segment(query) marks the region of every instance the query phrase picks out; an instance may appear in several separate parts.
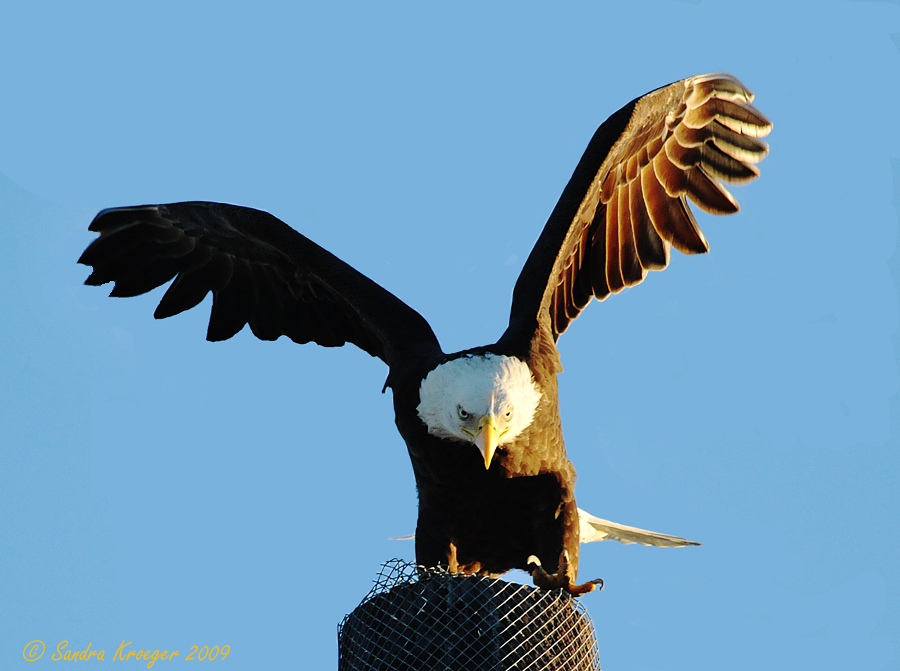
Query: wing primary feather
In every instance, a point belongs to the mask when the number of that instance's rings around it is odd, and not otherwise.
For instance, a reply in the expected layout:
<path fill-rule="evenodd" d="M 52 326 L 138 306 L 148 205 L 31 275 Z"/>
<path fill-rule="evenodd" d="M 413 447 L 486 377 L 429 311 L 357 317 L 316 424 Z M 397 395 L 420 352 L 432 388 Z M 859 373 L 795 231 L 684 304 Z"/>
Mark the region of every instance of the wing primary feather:
<path fill-rule="evenodd" d="M 760 162 L 767 154 L 769 150 L 767 143 L 755 137 L 735 132 L 718 121 L 714 121 L 700 128 L 694 129 L 680 123 L 675 129 L 673 136 L 680 145 L 687 147 L 698 147 L 705 143 L 710 142 L 736 160 L 755 164 Z"/>
<path fill-rule="evenodd" d="M 137 240 L 114 248 L 110 247 L 105 255 L 87 264 L 93 266 L 93 271 L 84 282 L 91 286 L 98 286 L 127 276 L 155 261 L 152 245 L 143 240 Z"/>
<path fill-rule="evenodd" d="M 739 205 L 726 188 L 717 180 L 707 174 L 702 166 L 697 166 L 687 171 L 686 176 L 687 191 L 693 202 L 706 212 L 712 214 L 729 214 L 736 213 L 739 209 Z"/>
<path fill-rule="evenodd" d="M 154 313 L 155 319 L 162 319 L 170 317 L 192 308 L 199 304 L 211 289 L 211 281 L 204 282 L 202 268 L 213 259 L 213 250 L 205 246 L 197 246 L 182 267 L 180 272 L 163 296 Z"/>
<path fill-rule="evenodd" d="M 669 264 L 669 244 L 658 235 L 649 215 L 642 191 L 642 179 L 637 179 L 629 184 L 629 193 L 631 221 L 636 250 L 643 268 L 650 270 L 661 270 Z"/>
<path fill-rule="evenodd" d="M 581 227 L 581 241 L 577 246 L 576 264 L 577 272 L 573 268 L 574 275 L 572 305 L 580 310 L 591 300 L 595 293 L 592 284 L 593 271 L 591 267 L 592 261 L 590 245 L 584 240 L 591 235 L 593 226 L 589 227 Z"/>
<path fill-rule="evenodd" d="M 726 73 L 713 73 L 690 78 L 690 83 L 692 90 L 688 98 L 688 105 L 693 106 L 701 105 L 711 98 L 715 97 L 748 103 L 752 102 L 754 98 L 753 94 L 735 77 Z"/>
<path fill-rule="evenodd" d="M 605 236 L 605 226 L 598 224 L 606 218 L 605 208 L 598 212 L 598 221 L 587 231 L 589 242 L 587 250 L 589 257 L 591 284 L 594 296 L 599 300 L 605 299 L 611 292 L 607 279 L 606 260 L 606 252 L 607 248 Z"/>
<path fill-rule="evenodd" d="M 606 206 L 605 226 L 606 230 L 606 277 L 609 290 L 614 294 L 625 288 L 625 284 L 620 265 L 619 241 L 618 237 L 619 229 L 617 218 L 619 213 L 618 202 L 620 189 L 616 189 L 613 193 L 612 198 Z"/>
<path fill-rule="evenodd" d="M 285 316 L 284 329 L 285 334 L 294 342 L 298 344 L 305 344 L 315 340 L 310 330 L 311 319 L 309 313 L 309 305 L 304 301 L 297 299 L 290 308 L 286 312 Z"/>
<path fill-rule="evenodd" d="M 648 213 L 659 236 L 684 254 L 708 252 L 708 247 L 692 216 L 681 198 L 671 199 L 657 179 L 654 171 L 647 170 L 642 173 L 642 189 Z"/>
<path fill-rule="evenodd" d="M 273 341 L 284 334 L 279 325 L 283 322 L 284 310 L 284 303 L 288 297 L 285 292 L 279 290 L 281 284 L 273 280 L 270 276 L 271 271 L 267 265 L 257 264 L 252 267 L 256 289 L 256 309 L 248 322 L 254 335 L 261 340 Z"/>
<path fill-rule="evenodd" d="M 565 317 L 567 322 L 578 316 L 578 304 L 579 302 L 577 294 L 576 279 L 579 273 L 580 267 L 580 260 L 575 258 L 565 275 L 565 280 L 563 284 L 563 290 L 565 299 L 562 303 L 565 309 Z"/>
<path fill-rule="evenodd" d="M 91 266 L 98 264 L 106 264 L 122 256 L 132 253 L 135 249 L 146 245 L 148 241 L 157 242 L 164 242 L 168 240 L 160 240 L 157 233 L 161 227 L 149 224 L 138 223 L 130 225 L 120 225 L 118 231 L 114 234 L 106 230 L 86 248 L 78 260 L 80 264 Z"/>
<path fill-rule="evenodd" d="M 772 123 L 750 104 L 741 104 L 719 98 L 711 98 L 700 106 L 689 109 L 683 119 L 684 124 L 691 128 L 700 128 L 716 120 L 735 132 L 755 137 L 764 137 L 771 131 Z"/>
<path fill-rule="evenodd" d="M 218 290 L 225 286 L 230 279 L 232 270 L 232 263 L 230 257 L 221 253 L 215 253 L 206 247 L 202 255 L 198 255 L 198 259 L 209 257 L 206 262 L 183 272 L 175 282 L 179 285 L 176 290 L 173 284 L 163 297 L 154 314 L 154 318 L 161 319 L 169 317 L 191 308 L 200 303 L 209 291 Z"/>
<path fill-rule="evenodd" d="M 669 197 L 674 198 L 684 192 L 685 188 L 684 170 L 671 159 L 670 159 L 667 151 L 662 151 L 656 155 L 651 163 L 642 173 L 641 175 L 653 172 L 659 184 L 664 188 L 665 192 Z"/>
<path fill-rule="evenodd" d="M 238 333 L 250 319 L 256 307 L 256 286 L 249 263 L 244 259 L 233 259 L 232 264 L 232 272 L 228 282 L 224 287 L 215 291 L 207 334 L 207 340 L 215 342 L 229 339 Z"/>
<path fill-rule="evenodd" d="M 175 277 L 179 270 L 178 259 L 157 258 L 133 267 L 130 272 L 118 275 L 115 279 L 115 286 L 110 293 L 110 297 L 133 297 L 147 292 L 160 286 Z"/>
<path fill-rule="evenodd" d="M 733 182 L 745 182 L 753 180 L 759 176 L 759 171 L 756 165 L 745 163 L 730 156 L 717 147 L 714 143 L 704 143 L 700 149 L 702 165 L 713 176 Z"/>
<path fill-rule="evenodd" d="M 636 247 L 630 209 L 630 191 L 628 185 L 624 185 L 618 189 L 618 213 L 617 217 L 619 250 L 619 265 L 623 280 L 626 286 L 632 286 L 642 281 L 647 271 L 642 265 Z"/>
<path fill-rule="evenodd" d="M 159 319 L 169 318 L 194 307 L 202 301 L 210 290 L 209 287 L 191 281 L 191 273 L 180 273 L 164 294 L 154 313 L 154 318 Z"/>

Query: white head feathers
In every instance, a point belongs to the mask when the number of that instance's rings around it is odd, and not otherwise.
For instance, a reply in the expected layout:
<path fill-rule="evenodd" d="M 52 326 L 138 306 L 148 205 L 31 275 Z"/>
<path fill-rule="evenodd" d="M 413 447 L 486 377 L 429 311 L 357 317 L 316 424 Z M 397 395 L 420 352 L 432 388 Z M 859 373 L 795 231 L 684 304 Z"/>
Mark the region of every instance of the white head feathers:
<path fill-rule="evenodd" d="M 427 375 L 421 385 L 418 415 L 427 426 L 430 433 L 439 437 L 471 442 L 484 418 L 489 418 L 497 428 L 499 446 L 513 441 L 531 424 L 542 394 L 526 364 L 517 358 L 487 353 L 483 355 L 467 355 L 441 364 Z"/>

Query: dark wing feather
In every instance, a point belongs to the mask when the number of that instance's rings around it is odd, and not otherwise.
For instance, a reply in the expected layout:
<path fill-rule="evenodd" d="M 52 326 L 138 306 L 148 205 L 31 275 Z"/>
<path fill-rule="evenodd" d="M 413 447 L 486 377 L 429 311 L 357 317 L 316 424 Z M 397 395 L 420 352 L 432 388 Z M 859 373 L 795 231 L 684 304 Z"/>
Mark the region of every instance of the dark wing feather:
<path fill-rule="evenodd" d="M 89 227 L 101 235 L 86 249 L 78 262 L 94 267 L 85 284 L 98 285 L 115 281 L 111 296 L 136 296 L 174 279 L 155 310 L 155 318 L 167 318 L 197 305 L 212 290 L 213 302 L 207 336 L 211 342 L 230 338 L 248 324 L 259 339 L 274 340 L 284 335 L 299 343 L 315 342 L 325 346 L 339 346 L 349 342 L 391 365 L 402 357 L 440 353 L 439 344 L 429 325 L 419 314 L 377 284 L 268 213 L 244 207 L 215 203 L 198 202 L 111 209 L 100 212 Z"/>
<path fill-rule="evenodd" d="M 688 198 L 705 211 L 718 215 L 738 212 L 738 204 L 719 180 L 742 182 L 758 177 L 756 165 L 769 150 L 761 139 L 771 131 L 771 123 L 750 104 L 754 96 L 737 79 L 724 73 L 690 78 L 656 90 L 629 103 L 598 128 L 525 265 L 515 287 L 509 328 L 500 341 L 523 348 L 539 326 L 548 329 L 556 340 L 593 297 L 601 299 L 642 281 L 649 270 L 660 270 L 668 264 L 671 246 L 686 254 L 708 252 L 707 242 L 688 206 Z"/>

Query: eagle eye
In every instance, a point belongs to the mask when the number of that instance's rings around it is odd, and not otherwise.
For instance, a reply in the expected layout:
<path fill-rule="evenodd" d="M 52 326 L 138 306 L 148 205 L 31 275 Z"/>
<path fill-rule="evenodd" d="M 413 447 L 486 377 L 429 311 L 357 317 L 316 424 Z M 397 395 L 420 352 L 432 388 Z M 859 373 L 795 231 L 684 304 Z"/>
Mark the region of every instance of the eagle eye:
<path fill-rule="evenodd" d="M 458 406 L 458 415 L 461 420 L 467 420 L 469 417 L 469 413 L 460 406 Z"/>

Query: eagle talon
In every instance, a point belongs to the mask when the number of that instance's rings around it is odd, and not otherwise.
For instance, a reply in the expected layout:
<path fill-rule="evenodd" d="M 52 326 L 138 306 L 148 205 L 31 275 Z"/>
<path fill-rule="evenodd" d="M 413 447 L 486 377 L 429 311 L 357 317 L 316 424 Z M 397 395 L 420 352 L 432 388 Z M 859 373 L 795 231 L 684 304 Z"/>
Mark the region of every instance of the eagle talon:
<path fill-rule="evenodd" d="M 564 551 L 560 557 L 558 571 L 553 574 L 549 573 L 543 568 L 539 559 L 533 555 L 528 558 L 527 566 L 531 573 L 533 582 L 538 589 L 548 590 L 563 589 L 571 595 L 576 597 L 598 589 L 603 590 L 604 583 L 602 579 L 596 579 L 580 584 L 576 584 L 570 570 L 568 553 Z"/>

